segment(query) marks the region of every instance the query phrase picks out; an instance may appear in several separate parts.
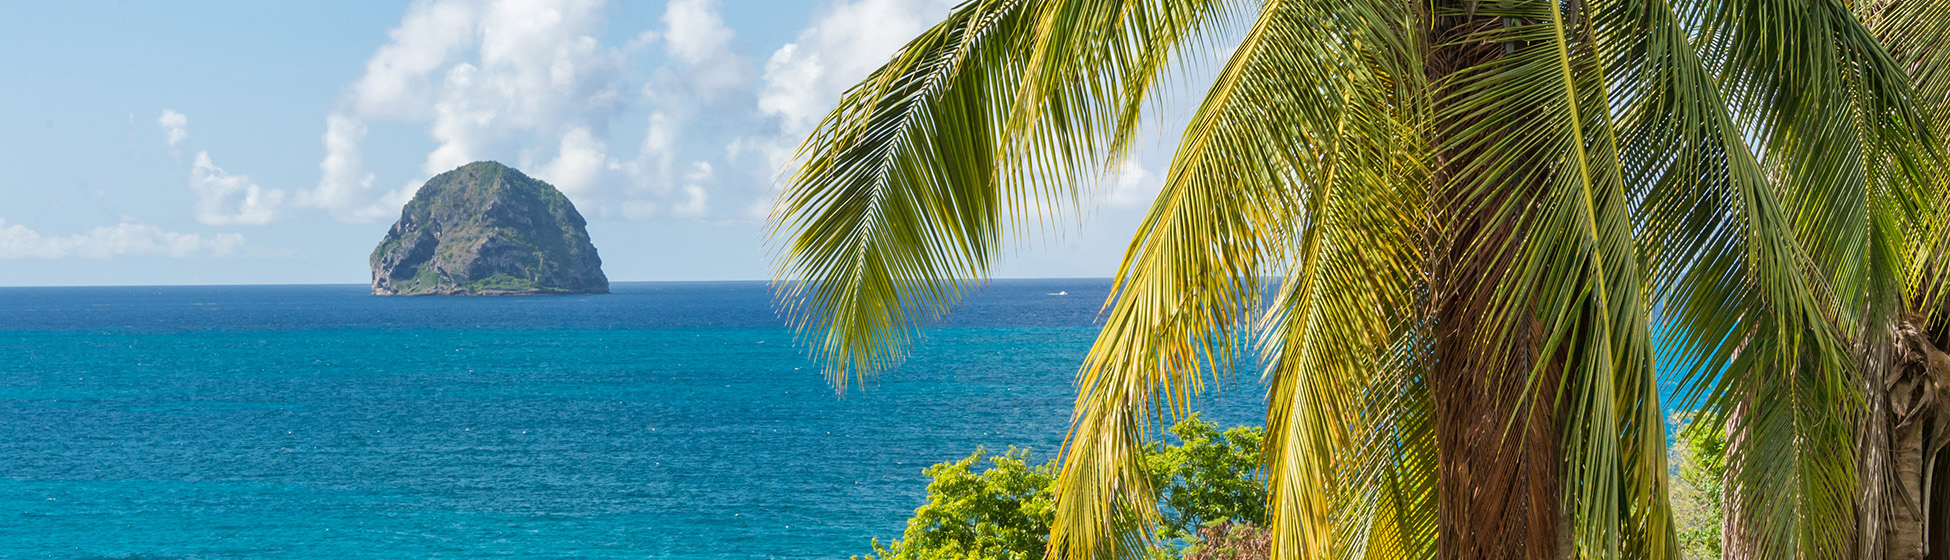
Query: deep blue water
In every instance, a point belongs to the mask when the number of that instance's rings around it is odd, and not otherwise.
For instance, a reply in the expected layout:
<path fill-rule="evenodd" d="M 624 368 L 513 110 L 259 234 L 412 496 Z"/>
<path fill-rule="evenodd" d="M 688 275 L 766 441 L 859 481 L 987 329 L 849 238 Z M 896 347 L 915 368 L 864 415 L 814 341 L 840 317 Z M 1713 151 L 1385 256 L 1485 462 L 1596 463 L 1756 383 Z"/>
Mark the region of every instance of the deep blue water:
<path fill-rule="evenodd" d="M 927 334 L 899 369 L 860 390 L 837 396 L 786 330 L 763 283 L 620 283 L 612 295 L 515 298 L 379 298 L 359 286 L 0 288 L 0 558 L 840 558 L 868 551 L 869 539 L 895 537 L 925 494 L 924 466 L 965 456 L 977 447 L 1031 446 L 1051 458 L 1066 428 L 1076 367 L 1095 333 L 1093 321 L 1109 287 L 1107 280 L 1023 280 L 993 282 Z M 1229 424 L 1260 422 L 1264 392 L 1244 374 L 1198 404 L 1208 417 Z"/>

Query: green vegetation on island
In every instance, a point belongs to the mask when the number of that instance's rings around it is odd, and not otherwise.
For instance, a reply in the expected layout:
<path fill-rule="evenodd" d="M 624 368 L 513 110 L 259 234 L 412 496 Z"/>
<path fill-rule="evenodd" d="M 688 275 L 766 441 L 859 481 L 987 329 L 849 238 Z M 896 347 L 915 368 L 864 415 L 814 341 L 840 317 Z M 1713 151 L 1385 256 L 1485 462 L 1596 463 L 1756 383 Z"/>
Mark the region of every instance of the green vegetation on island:
<path fill-rule="evenodd" d="M 601 261 L 585 230 L 586 222 L 565 195 L 550 185 L 495 162 L 487 161 L 469 164 L 430 179 L 417 193 L 371 256 L 374 295 L 496 295 L 608 293 L 608 282 L 601 269 Z"/>

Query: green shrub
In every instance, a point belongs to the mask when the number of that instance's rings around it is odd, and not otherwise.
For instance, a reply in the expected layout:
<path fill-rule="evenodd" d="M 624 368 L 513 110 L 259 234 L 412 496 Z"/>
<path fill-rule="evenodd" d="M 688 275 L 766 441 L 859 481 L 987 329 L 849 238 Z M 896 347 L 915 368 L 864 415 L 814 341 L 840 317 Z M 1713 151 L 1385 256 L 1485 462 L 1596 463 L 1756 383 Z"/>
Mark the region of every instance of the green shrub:
<path fill-rule="evenodd" d="M 1220 433 L 1215 424 L 1203 421 L 1197 413 L 1169 429 L 1182 443 L 1173 447 L 1154 442 L 1146 448 L 1147 462 L 1153 485 L 1160 493 L 1161 536 L 1167 539 L 1195 539 L 1199 528 L 1211 522 L 1230 521 L 1263 524 L 1267 499 L 1264 481 L 1258 475 L 1263 429 L 1241 425 Z"/>
<path fill-rule="evenodd" d="M 1030 466 L 1030 451 L 1012 448 L 1003 454 L 990 457 L 981 448 L 962 460 L 934 465 L 923 471 L 931 480 L 928 486 L 929 502 L 916 510 L 900 540 L 883 545 L 876 539 L 868 559 L 937 560 L 1039 560 L 1043 557 L 1054 512 L 1053 491 L 1056 469 L 1054 462 Z M 974 467 L 986 459 L 989 467 L 977 472 Z"/>
<path fill-rule="evenodd" d="M 928 502 L 916 510 L 901 538 L 887 543 L 874 540 L 871 553 L 855 560 L 1039 560 L 1044 557 L 1054 510 L 1055 461 L 1033 464 L 1029 450 L 1013 448 L 994 457 L 979 449 L 967 458 L 928 467 Z M 1240 426 L 1222 432 L 1195 414 L 1169 430 L 1180 443 L 1147 445 L 1145 463 L 1160 497 L 1162 545 L 1149 553 L 1156 560 L 1177 559 L 1187 546 L 1200 544 L 1202 532 L 1227 537 L 1248 535 L 1253 525 L 1263 522 L 1266 494 L 1257 472 L 1262 429 Z M 1209 527 L 1225 527 L 1215 534 Z"/>
<path fill-rule="evenodd" d="M 1044 557 L 1054 510 L 1055 461 L 1034 464 L 1029 450 L 1013 448 L 994 457 L 979 449 L 967 458 L 928 467 L 928 503 L 916 510 L 901 538 L 887 543 L 874 540 L 872 553 L 855 560 L 1038 560 Z M 1257 473 L 1263 430 L 1244 426 L 1221 431 L 1195 414 L 1169 429 L 1178 444 L 1156 443 L 1146 446 L 1146 464 L 1159 495 L 1161 546 L 1150 551 L 1151 560 L 1200 560 L 1265 558 L 1269 537 L 1263 529 L 1266 499 L 1264 483 Z M 1683 559 L 1692 560 L 1721 558 L 1721 528 L 1726 440 L 1724 431 L 1708 425 L 1695 425 L 1692 413 L 1674 414 L 1675 436 L 1671 444 L 1672 504 Z"/>

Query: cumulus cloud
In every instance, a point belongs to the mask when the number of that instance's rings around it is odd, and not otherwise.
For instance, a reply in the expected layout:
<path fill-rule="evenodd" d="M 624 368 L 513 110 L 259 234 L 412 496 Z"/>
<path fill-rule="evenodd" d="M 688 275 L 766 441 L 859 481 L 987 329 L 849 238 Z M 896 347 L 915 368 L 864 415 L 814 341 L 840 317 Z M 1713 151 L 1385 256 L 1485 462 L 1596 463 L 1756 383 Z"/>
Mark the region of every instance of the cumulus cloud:
<path fill-rule="evenodd" d="M 261 225 L 269 223 L 277 216 L 284 201 L 283 190 L 263 188 L 246 175 L 228 173 L 214 164 L 206 150 L 197 154 L 192 168 L 190 186 L 197 196 L 196 217 L 200 223 L 212 225 Z"/>
<path fill-rule="evenodd" d="M 363 76 L 350 87 L 344 108 L 328 117 L 320 184 L 299 197 L 304 204 L 327 209 L 344 221 L 367 221 L 393 213 L 410 195 L 410 188 L 392 191 L 373 188 L 373 175 L 364 169 L 360 151 L 368 121 L 380 120 L 423 123 L 437 144 L 421 165 L 425 177 L 480 159 L 546 158 L 542 175 L 565 181 L 565 190 L 590 190 L 590 171 L 612 167 L 600 138 L 606 135 L 608 122 L 622 106 L 624 49 L 603 46 L 596 37 L 605 24 L 600 0 L 438 0 L 416 4 L 391 33 L 392 41 L 374 53 Z M 529 145 L 537 138 L 553 139 L 549 144 Z M 533 161 L 512 161 L 523 166 Z"/>
<path fill-rule="evenodd" d="M 712 165 L 704 161 L 695 161 L 685 177 L 685 182 L 682 188 L 682 200 L 671 209 L 672 216 L 687 217 L 702 217 L 708 210 L 708 197 L 705 186 L 715 181 L 715 173 Z"/>
<path fill-rule="evenodd" d="M 955 0 L 856 0 L 839 2 L 823 12 L 790 43 L 778 48 L 766 62 L 756 102 L 760 113 L 772 121 L 773 135 L 738 139 L 726 148 L 735 157 L 751 154 L 762 160 L 757 179 L 770 185 L 788 163 L 795 147 L 838 101 L 844 91 L 887 62 L 901 46 L 947 16 Z M 770 210 L 770 196 L 764 196 L 748 210 L 751 217 L 763 217 Z"/>
<path fill-rule="evenodd" d="M 239 233 L 219 234 L 210 237 L 166 231 L 157 226 L 129 221 L 113 226 L 98 227 L 84 233 L 62 236 L 43 235 L 19 224 L 8 224 L 0 218 L 0 259 L 54 259 L 74 257 L 104 259 L 120 256 L 160 256 L 177 257 L 200 256 L 232 256 L 244 247 L 244 239 Z"/>
<path fill-rule="evenodd" d="M 683 218 L 702 218 L 708 215 L 710 210 L 710 190 L 716 181 L 715 167 L 706 161 L 694 161 L 680 180 L 664 183 L 660 183 L 653 187 L 655 196 L 636 197 L 619 203 L 618 208 L 624 217 L 632 219 L 642 219 L 664 216 Z"/>
<path fill-rule="evenodd" d="M 620 165 L 630 179 L 630 185 L 619 206 L 625 218 L 642 219 L 658 215 L 658 209 L 670 201 L 677 179 L 672 172 L 677 156 L 677 140 L 680 133 L 680 122 L 662 110 L 650 114 L 645 126 L 645 135 L 634 159 Z"/>
<path fill-rule="evenodd" d="M 664 112 L 659 111 L 651 114 L 646 125 L 646 134 L 640 146 L 637 162 L 639 172 L 654 172 L 656 178 L 666 178 L 670 176 L 675 158 L 675 143 L 681 127 Z"/>
<path fill-rule="evenodd" d="M 574 127 L 561 137 L 557 150 L 558 156 L 540 168 L 537 176 L 557 187 L 573 198 L 579 195 L 585 195 L 594 190 L 613 164 L 607 154 L 607 148 L 604 142 L 596 138 L 587 127 Z"/>
<path fill-rule="evenodd" d="M 1149 171 L 1138 162 L 1135 157 L 1124 161 L 1116 170 L 1104 191 L 1104 202 L 1113 207 L 1131 207 L 1150 203 L 1162 187 L 1162 178 Z"/>
<path fill-rule="evenodd" d="M 666 26 L 660 36 L 666 43 L 666 53 L 686 65 L 692 75 L 688 83 L 694 93 L 708 97 L 725 90 L 745 86 L 750 79 L 744 59 L 730 49 L 729 44 L 735 33 L 725 25 L 718 11 L 718 2 L 714 0 L 672 0 L 667 5 L 662 20 Z"/>
<path fill-rule="evenodd" d="M 395 213 L 411 194 L 411 190 L 407 188 L 389 192 L 374 187 L 375 176 L 364 168 L 360 145 L 367 133 L 367 128 L 364 122 L 356 118 L 336 114 L 328 117 L 326 131 L 322 138 L 327 154 L 320 164 L 321 180 L 313 189 L 298 192 L 297 205 L 325 209 L 340 220 L 352 222 L 366 222 Z"/>
<path fill-rule="evenodd" d="M 644 135 L 634 158 L 612 166 L 623 171 L 629 185 L 619 207 L 624 218 L 638 219 L 656 216 L 703 217 L 708 207 L 705 187 L 699 182 L 696 167 L 680 175 L 674 168 L 683 146 L 678 137 L 687 130 L 687 122 L 700 113 L 712 115 L 699 132 L 708 134 L 750 115 L 753 75 L 749 60 L 729 46 L 736 34 L 721 18 L 718 0 L 673 0 L 666 5 L 659 30 L 638 36 L 648 44 L 661 42 L 670 64 L 653 72 L 650 81 L 642 87 L 642 100 L 655 108 L 645 125 Z"/>
<path fill-rule="evenodd" d="M 716 9 L 717 2 L 713 0 L 672 0 L 667 5 L 662 19 L 667 28 L 661 37 L 670 43 L 668 50 L 673 56 L 693 64 L 702 63 L 727 53 L 727 45 L 734 34 L 723 22 Z"/>
<path fill-rule="evenodd" d="M 901 45 L 946 15 L 956 0 L 839 0 L 822 9 L 794 42 L 773 52 L 762 69 L 734 47 L 737 33 L 720 14 L 720 0 L 670 0 L 654 29 L 637 31 L 620 45 L 606 45 L 603 0 L 424 0 L 413 5 L 365 65 L 365 74 L 347 86 L 341 106 L 327 118 L 319 183 L 293 196 L 295 206 L 322 208 L 343 221 L 368 221 L 393 214 L 425 177 L 480 159 L 497 159 L 526 169 L 561 188 L 591 217 L 706 217 L 713 207 L 739 209 L 751 198 L 771 199 L 773 182 L 794 147 L 846 88 L 880 65 Z M 419 176 L 376 181 L 404 187 L 380 188 L 361 158 L 369 123 L 421 125 L 434 144 L 420 163 Z M 644 72 L 632 57 L 659 46 L 667 62 Z M 630 105 L 648 108 L 648 120 L 616 123 Z M 718 201 L 720 182 L 745 186 Z M 623 127 L 624 141 L 610 136 L 612 123 Z"/>
<path fill-rule="evenodd" d="M 470 2 L 437 1 L 415 5 L 403 18 L 400 25 L 389 32 L 392 41 L 378 49 L 366 64 L 366 71 L 352 87 L 351 103 L 357 113 L 371 118 L 402 119 L 423 118 L 428 115 L 436 92 L 436 71 L 448 65 L 450 60 L 460 55 L 478 39 L 478 6 Z"/>
<path fill-rule="evenodd" d="M 758 103 L 761 113 L 777 119 L 784 132 L 800 134 L 809 132 L 836 102 L 843 91 L 886 63 L 900 47 L 945 17 L 954 4 L 954 0 L 859 0 L 839 3 L 819 15 L 794 41 L 776 50 L 766 62 Z"/>
<path fill-rule="evenodd" d="M 157 121 L 165 134 L 167 145 L 172 148 L 188 138 L 187 126 L 188 122 L 187 116 L 169 109 L 164 109 Z"/>

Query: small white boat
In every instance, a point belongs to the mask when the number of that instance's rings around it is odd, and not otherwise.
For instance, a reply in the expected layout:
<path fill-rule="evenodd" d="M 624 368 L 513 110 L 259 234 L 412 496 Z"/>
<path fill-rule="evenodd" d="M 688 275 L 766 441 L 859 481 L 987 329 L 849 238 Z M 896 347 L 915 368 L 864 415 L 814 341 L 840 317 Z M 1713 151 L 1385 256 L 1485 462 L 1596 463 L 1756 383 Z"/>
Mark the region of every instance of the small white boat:
<path fill-rule="evenodd" d="M 1054 293 L 1046 293 L 1046 295 L 1053 296 L 1068 296 L 1067 291 L 1061 291 Z"/>

